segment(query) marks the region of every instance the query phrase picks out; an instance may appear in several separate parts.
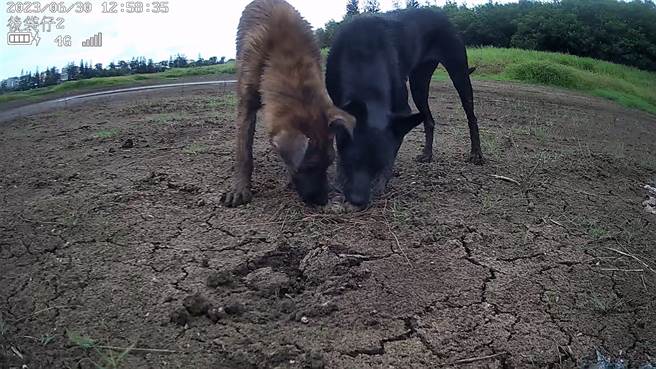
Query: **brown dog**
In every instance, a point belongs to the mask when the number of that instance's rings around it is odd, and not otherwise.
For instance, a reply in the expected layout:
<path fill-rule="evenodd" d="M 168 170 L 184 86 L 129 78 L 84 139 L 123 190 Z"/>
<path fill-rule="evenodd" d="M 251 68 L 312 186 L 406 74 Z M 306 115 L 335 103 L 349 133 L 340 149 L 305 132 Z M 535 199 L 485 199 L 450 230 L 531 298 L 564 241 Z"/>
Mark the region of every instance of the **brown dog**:
<path fill-rule="evenodd" d="M 292 6 L 282 0 L 255 0 L 245 8 L 240 21 L 237 36 L 238 115 L 237 122 L 238 130 L 233 190 L 223 195 L 223 204 L 233 207 L 250 202 L 252 198 L 251 181 L 253 166 L 252 150 L 257 111 L 262 108 L 272 145 L 285 162 L 292 176 L 292 182 L 303 201 L 312 205 L 324 205 L 328 199 L 327 170 L 334 160 L 333 135 L 330 127 L 341 126 L 352 132 L 356 120 L 347 113 L 335 107 L 327 93 L 321 68 L 320 52 L 310 26 Z"/>

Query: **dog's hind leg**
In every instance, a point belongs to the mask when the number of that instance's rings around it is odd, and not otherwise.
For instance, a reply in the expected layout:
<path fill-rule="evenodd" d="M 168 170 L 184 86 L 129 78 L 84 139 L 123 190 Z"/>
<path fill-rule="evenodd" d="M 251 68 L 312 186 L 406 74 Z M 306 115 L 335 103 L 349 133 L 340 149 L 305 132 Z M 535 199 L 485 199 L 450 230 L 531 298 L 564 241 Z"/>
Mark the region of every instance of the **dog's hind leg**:
<path fill-rule="evenodd" d="M 433 147 L 435 122 L 429 107 L 428 101 L 429 95 L 429 89 L 432 76 L 438 64 L 436 61 L 423 63 L 413 70 L 410 76 L 410 86 L 414 102 L 420 113 L 424 115 L 425 144 L 422 154 L 415 159 L 419 162 L 431 162 L 433 158 Z"/>
<path fill-rule="evenodd" d="M 233 189 L 223 195 L 222 202 L 229 207 L 236 207 L 248 203 L 252 200 L 251 183 L 253 168 L 253 144 L 255 129 L 257 112 L 260 106 L 260 96 L 254 87 L 240 84 L 238 87 L 239 100 L 238 107 L 237 128 L 236 151 L 236 160 L 233 177 Z"/>
<path fill-rule="evenodd" d="M 474 110 L 474 102 L 473 91 L 470 78 L 470 72 L 465 56 L 465 60 L 457 60 L 444 61 L 443 63 L 460 97 L 462 105 L 465 111 L 467 117 L 470 134 L 471 144 L 471 151 L 468 161 L 475 164 L 479 165 L 484 163 L 484 158 L 481 150 L 480 143 L 479 129 L 477 119 Z"/>

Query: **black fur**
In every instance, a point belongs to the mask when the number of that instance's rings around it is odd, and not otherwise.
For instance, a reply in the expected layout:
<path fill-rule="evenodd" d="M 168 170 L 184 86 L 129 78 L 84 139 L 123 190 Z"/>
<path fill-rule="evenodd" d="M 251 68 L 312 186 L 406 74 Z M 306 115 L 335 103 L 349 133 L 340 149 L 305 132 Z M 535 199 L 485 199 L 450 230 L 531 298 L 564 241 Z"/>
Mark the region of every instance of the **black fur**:
<path fill-rule="evenodd" d="M 423 154 L 418 157 L 419 161 L 432 161 L 432 147 L 435 122 L 428 106 L 428 96 L 430 80 L 438 64 L 442 63 L 447 70 L 459 94 L 468 119 L 472 146 L 469 160 L 478 164 L 483 162 L 480 144 L 477 120 L 474 113 L 473 94 L 469 74 L 474 71 L 469 68 L 464 45 L 446 16 L 436 11 L 425 9 L 413 9 L 376 16 L 364 16 L 355 18 L 343 26 L 333 44 L 327 61 L 326 80 L 327 89 L 335 104 L 357 117 L 357 124 L 352 137 L 344 130 L 338 130 L 336 134 L 339 157 L 338 169 L 344 192 L 348 201 L 357 206 L 364 206 L 369 203 L 372 195 L 383 191 L 391 176 L 394 162 L 405 135 L 413 128 L 423 122 L 426 134 L 426 143 Z M 409 78 L 413 98 L 420 114 L 411 115 L 406 84 Z"/>

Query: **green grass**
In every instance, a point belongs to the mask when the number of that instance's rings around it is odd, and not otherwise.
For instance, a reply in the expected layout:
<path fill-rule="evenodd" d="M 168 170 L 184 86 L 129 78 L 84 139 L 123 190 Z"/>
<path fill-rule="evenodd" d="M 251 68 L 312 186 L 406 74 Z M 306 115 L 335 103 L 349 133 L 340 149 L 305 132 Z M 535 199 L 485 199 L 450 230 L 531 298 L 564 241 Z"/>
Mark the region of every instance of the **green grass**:
<path fill-rule="evenodd" d="M 638 109 L 656 114 L 656 79 L 656 73 L 643 71 L 635 68 L 587 58 L 555 53 L 515 49 L 509 49 L 485 47 L 468 49 L 470 65 L 478 67 L 472 78 L 476 80 L 508 81 L 557 87 L 576 91 L 614 101 L 626 107 Z M 229 63 L 222 65 L 171 69 L 162 73 L 100 78 L 68 82 L 55 86 L 22 92 L 14 92 L 0 95 L 0 104 L 20 99 L 37 100 L 51 95 L 65 93 L 71 91 L 82 91 L 142 84 L 151 81 L 158 81 L 196 76 L 219 74 L 235 74 L 235 63 Z M 446 73 L 441 67 L 434 76 L 435 80 L 448 80 Z M 328 49 L 322 49 L 322 57 L 327 57 Z"/>
<path fill-rule="evenodd" d="M 193 143 L 183 148 L 183 153 L 191 155 L 197 155 L 209 152 L 210 148 L 206 145 L 197 143 Z"/>
<path fill-rule="evenodd" d="M 6 335 L 6 334 L 9 330 L 9 326 L 7 322 L 0 316 L 0 337 L 2 337 Z"/>
<path fill-rule="evenodd" d="M 26 91 L 16 92 L 12 92 L 0 95 L 0 104 L 18 100 L 37 100 L 51 95 L 62 94 L 72 91 L 82 91 L 96 90 L 106 88 L 120 87 L 143 84 L 146 82 L 155 82 L 170 79 L 177 79 L 187 77 L 235 73 L 235 63 L 228 63 L 221 65 L 217 65 L 189 68 L 173 68 L 161 73 L 145 74 L 139 74 L 126 76 L 95 78 L 76 81 L 69 81 L 58 85 Z"/>
<path fill-rule="evenodd" d="M 225 94 L 212 99 L 206 104 L 207 108 L 215 109 L 228 108 L 233 108 L 237 106 L 238 100 L 236 94 L 231 93 L 229 94 Z"/>
<path fill-rule="evenodd" d="M 612 100 L 626 107 L 639 109 L 656 115 L 656 73 L 644 71 L 634 68 L 593 59 L 557 53 L 485 47 L 468 49 L 469 64 L 478 68 L 472 78 L 478 80 L 508 81 L 551 86 L 583 92 L 583 93 Z M 437 80 L 447 80 L 446 73 L 441 67 L 433 77 Z"/>
<path fill-rule="evenodd" d="M 99 131 L 94 134 L 94 138 L 103 139 L 108 139 L 117 136 L 120 132 L 116 129 L 113 129 L 109 130 L 103 130 Z"/>
<path fill-rule="evenodd" d="M 134 345 L 126 348 L 122 348 L 117 353 L 114 348 L 109 348 L 99 345 L 97 341 L 91 338 L 72 331 L 67 331 L 67 336 L 70 343 L 86 351 L 95 353 L 96 360 L 91 359 L 91 356 L 86 359 L 91 362 L 96 369 L 117 369 L 121 368 L 124 361 L 127 356 L 133 349 Z"/>
<path fill-rule="evenodd" d="M 172 112 L 170 113 L 159 113 L 150 115 L 147 120 L 149 123 L 166 124 L 170 124 L 172 125 L 179 122 L 184 121 L 185 115 L 179 112 Z"/>

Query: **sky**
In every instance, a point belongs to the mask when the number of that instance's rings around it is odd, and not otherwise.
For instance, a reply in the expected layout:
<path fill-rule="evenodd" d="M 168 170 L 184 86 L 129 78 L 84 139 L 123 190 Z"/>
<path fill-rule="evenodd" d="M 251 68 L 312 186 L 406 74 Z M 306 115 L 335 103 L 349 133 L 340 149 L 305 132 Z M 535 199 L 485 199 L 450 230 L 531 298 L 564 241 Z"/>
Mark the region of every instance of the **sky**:
<path fill-rule="evenodd" d="M 86 0 L 92 5 L 88 12 L 76 13 L 77 8 L 73 8 L 69 13 L 47 11 L 38 13 L 17 13 L 18 9 L 8 5 L 25 1 L 5 1 L 0 11 L 3 39 L 0 43 L 0 79 L 21 75 L 21 71 L 41 71 L 53 66 L 60 68 L 71 62 L 78 64 L 82 60 L 91 64 L 102 63 L 106 66 L 110 61 L 127 60 L 141 56 L 157 61 L 166 60 L 170 56 L 179 54 L 195 59 L 200 55 L 206 59 L 212 56 L 233 58 L 235 54 L 235 38 L 237 26 L 242 10 L 252 0 L 168 0 L 168 13 L 152 13 L 157 1 L 144 0 L 144 12 L 132 14 L 125 13 L 127 1 L 117 1 L 116 14 L 103 13 L 103 2 L 109 11 L 108 0 Z M 341 20 L 345 12 L 346 0 L 287 0 L 317 29 L 331 19 Z M 40 22 L 49 16 L 54 18 L 48 33 L 47 24 L 38 26 L 40 39 L 38 45 L 8 45 L 9 22 L 19 17 L 20 32 L 24 30 L 25 18 L 37 16 Z M 102 31 L 103 46 L 94 48 L 82 47 L 81 42 Z M 380 0 L 382 10 L 392 10 L 394 0 Z M 43 7 L 51 3 L 58 4 L 63 1 L 36 0 Z M 483 3 L 488 0 L 467 0 L 468 6 Z M 71 6 L 82 1 L 76 0 L 63 0 L 65 6 Z M 446 0 L 431 0 L 440 6 Z M 70 36 L 70 46 L 66 46 L 66 36 Z M 32 7 L 30 11 L 38 10 Z"/>

